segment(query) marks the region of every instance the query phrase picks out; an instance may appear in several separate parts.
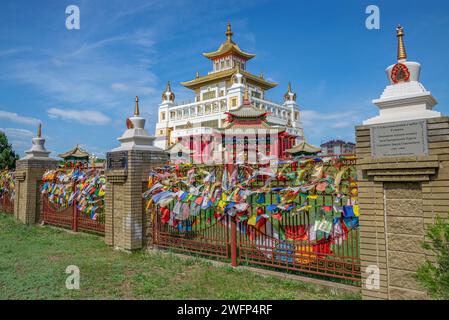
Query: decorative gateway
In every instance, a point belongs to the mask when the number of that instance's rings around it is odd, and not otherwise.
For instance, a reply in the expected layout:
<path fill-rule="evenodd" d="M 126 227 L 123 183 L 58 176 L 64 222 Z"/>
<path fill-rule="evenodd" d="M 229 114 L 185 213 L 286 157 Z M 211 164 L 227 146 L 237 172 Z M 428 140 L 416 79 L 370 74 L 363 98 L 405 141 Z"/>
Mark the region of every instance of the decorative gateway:
<path fill-rule="evenodd" d="M 344 253 L 340 252 L 343 242 L 351 238 L 351 231 L 358 229 L 359 208 L 357 198 L 356 171 L 354 165 L 355 157 L 303 158 L 296 161 L 286 161 L 278 164 L 279 170 L 272 171 L 268 168 L 246 166 L 242 165 L 209 167 L 185 165 L 167 166 L 157 169 L 150 173 L 147 190 L 143 195 L 147 202 L 147 209 L 154 208 L 153 214 L 159 214 L 161 223 L 169 225 L 179 234 L 190 237 L 217 222 L 230 228 L 232 218 L 237 224 L 236 230 L 239 234 L 239 253 L 253 261 L 267 259 L 281 263 L 306 265 L 336 255 L 358 256 L 358 249 Z M 209 212 L 207 221 L 199 219 L 200 212 Z M 256 246 L 258 253 L 253 252 Z"/>

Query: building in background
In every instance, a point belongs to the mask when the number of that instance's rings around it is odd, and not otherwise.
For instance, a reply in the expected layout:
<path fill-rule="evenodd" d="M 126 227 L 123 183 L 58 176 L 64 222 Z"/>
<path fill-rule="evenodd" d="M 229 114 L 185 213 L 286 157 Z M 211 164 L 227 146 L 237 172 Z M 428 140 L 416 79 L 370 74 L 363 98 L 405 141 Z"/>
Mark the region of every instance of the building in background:
<path fill-rule="evenodd" d="M 213 133 L 209 134 L 203 134 L 200 139 L 196 136 L 192 135 L 184 137 L 178 137 L 177 142 L 167 149 L 170 154 L 170 160 L 175 163 L 183 162 L 200 163 L 239 163 L 256 164 L 265 162 L 271 159 L 286 159 L 289 155 L 286 150 L 293 147 L 296 137 L 288 133 L 285 126 L 277 126 L 268 124 L 267 119 L 268 114 L 266 110 L 258 108 L 251 104 L 247 89 L 244 96 L 243 104 L 237 108 L 226 112 L 227 118 L 223 127 L 215 129 Z"/>
<path fill-rule="evenodd" d="M 290 83 L 284 97 L 284 104 L 278 104 L 265 99 L 265 92 L 278 84 L 266 79 L 261 75 L 257 76 L 247 71 L 247 62 L 256 55 L 242 51 L 232 38 L 233 34 L 229 23 L 225 34 L 227 38 L 216 51 L 202 54 L 212 62 L 212 69 L 207 75 L 201 76 L 197 73 L 194 79 L 180 84 L 192 90 L 195 96 L 194 102 L 179 105 L 175 104 L 175 95 L 168 82 L 162 97 L 162 102 L 159 106 L 158 119 L 155 132 L 156 140 L 155 145 L 163 149 L 167 149 L 182 138 L 192 137 L 194 141 L 203 141 L 200 150 L 195 150 L 197 156 L 201 156 L 203 152 L 208 152 L 207 137 L 221 134 L 220 130 L 226 127 L 226 121 L 228 114 L 242 106 L 245 92 L 248 89 L 250 104 L 265 114 L 268 126 L 282 126 L 288 135 L 294 137 L 293 145 L 303 140 L 303 130 L 300 120 L 300 110 L 296 100 L 296 94 L 292 91 Z"/>
<path fill-rule="evenodd" d="M 321 155 L 336 155 L 349 154 L 353 154 L 355 151 L 355 143 L 343 141 L 344 140 L 330 140 L 330 141 L 323 143 L 320 145 L 321 149 Z"/>
<path fill-rule="evenodd" d="M 57 155 L 61 158 L 65 161 L 68 162 L 77 162 L 88 163 L 90 156 L 90 154 L 84 150 L 78 145 L 77 144 L 74 148 L 66 152 Z"/>

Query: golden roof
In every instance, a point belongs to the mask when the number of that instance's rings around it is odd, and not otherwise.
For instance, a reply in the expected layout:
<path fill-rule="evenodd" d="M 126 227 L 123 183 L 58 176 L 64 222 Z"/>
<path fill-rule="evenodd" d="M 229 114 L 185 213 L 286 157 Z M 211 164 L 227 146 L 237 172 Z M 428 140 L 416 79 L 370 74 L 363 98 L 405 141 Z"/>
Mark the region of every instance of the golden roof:
<path fill-rule="evenodd" d="M 228 22 L 227 30 L 225 34 L 227 36 L 227 40 L 221 44 L 217 51 L 207 53 L 203 53 L 204 56 L 209 59 L 213 60 L 221 56 L 226 55 L 232 53 L 248 60 L 256 56 L 254 55 L 256 54 L 245 53 L 247 52 L 242 51 L 236 43 L 232 41 L 232 37 L 233 33 L 231 30 L 231 26 Z"/>
<path fill-rule="evenodd" d="M 248 72 L 241 70 L 236 69 L 238 68 L 233 68 L 220 71 L 212 73 L 205 76 L 196 78 L 192 80 L 184 82 L 181 82 L 182 85 L 188 88 L 193 90 L 201 86 L 208 84 L 208 83 L 224 79 L 232 78 L 232 76 L 238 72 L 243 75 L 246 79 L 254 82 L 260 86 L 261 88 L 265 90 L 273 88 L 277 86 L 277 83 L 266 80 L 263 78 L 254 75 Z"/>
<path fill-rule="evenodd" d="M 304 140 L 302 142 L 290 149 L 288 149 L 285 151 L 292 154 L 301 153 L 312 154 L 319 153 L 321 150 L 321 148 L 314 146 L 308 143 Z"/>
<path fill-rule="evenodd" d="M 90 154 L 82 149 L 81 148 L 79 145 L 76 145 L 76 147 L 64 153 L 59 154 L 58 156 L 61 158 L 66 158 L 70 157 L 81 158 L 89 157 Z"/>

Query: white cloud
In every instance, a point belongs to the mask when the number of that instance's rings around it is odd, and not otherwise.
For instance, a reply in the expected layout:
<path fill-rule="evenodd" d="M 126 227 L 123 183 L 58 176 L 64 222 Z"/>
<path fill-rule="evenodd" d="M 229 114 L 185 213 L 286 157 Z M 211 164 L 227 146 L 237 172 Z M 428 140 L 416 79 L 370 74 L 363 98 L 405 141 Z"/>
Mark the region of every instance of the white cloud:
<path fill-rule="evenodd" d="M 0 110 L 0 119 L 14 122 L 29 125 L 37 125 L 40 121 L 39 119 L 28 117 L 21 116 L 16 113 L 5 111 Z"/>
<path fill-rule="evenodd" d="M 35 135 L 30 131 L 25 129 L 15 128 L 0 128 L 0 131 L 4 132 L 8 137 L 9 139 L 13 139 L 15 138 L 19 139 L 24 138 L 31 138 Z"/>
<path fill-rule="evenodd" d="M 313 143 L 318 144 L 326 140 L 338 137 L 342 137 L 342 139 L 350 140 L 354 140 L 354 130 L 349 130 L 352 128 L 361 123 L 362 118 L 363 118 L 360 110 L 344 110 L 336 112 L 319 112 L 315 110 L 306 109 L 301 111 L 301 120 L 303 124 L 305 136 L 307 140 Z"/>
<path fill-rule="evenodd" d="M 66 110 L 55 108 L 50 108 L 47 112 L 50 118 L 58 118 L 63 120 L 74 121 L 84 124 L 95 125 L 103 125 L 108 123 L 112 120 L 109 117 L 100 112 L 92 110 Z"/>

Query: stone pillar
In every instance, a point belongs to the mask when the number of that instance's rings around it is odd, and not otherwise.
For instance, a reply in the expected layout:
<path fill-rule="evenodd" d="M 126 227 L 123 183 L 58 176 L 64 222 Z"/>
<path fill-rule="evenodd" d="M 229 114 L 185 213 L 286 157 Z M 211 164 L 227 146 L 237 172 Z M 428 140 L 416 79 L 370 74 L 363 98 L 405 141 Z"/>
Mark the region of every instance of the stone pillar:
<path fill-rule="evenodd" d="M 370 126 L 360 126 L 356 128 L 356 149 L 359 180 L 360 222 L 360 250 L 362 269 L 362 294 L 365 299 L 424 299 L 428 296 L 413 277 L 418 267 L 428 258 L 430 253 L 423 250 L 421 245 L 428 227 L 433 224 L 436 216 L 446 216 L 449 211 L 449 117 L 440 117 L 425 120 L 427 125 L 428 154 L 420 156 L 390 157 L 382 157 L 376 158 L 372 157 Z M 380 289 L 367 287 L 365 282 L 373 265 L 380 269 Z"/>
<path fill-rule="evenodd" d="M 47 169 L 55 169 L 57 166 L 57 160 L 39 160 L 26 159 L 16 161 L 16 191 L 14 205 L 14 214 L 17 219 L 24 223 L 33 224 L 38 222 L 40 214 L 40 181 L 43 174 Z"/>
<path fill-rule="evenodd" d="M 112 152 L 108 154 L 109 161 L 115 157 L 126 157 L 126 168 L 122 169 L 115 169 L 111 167 L 106 171 L 107 181 L 105 203 L 105 214 L 106 218 L 105 233 L 105 240 L 108 245 L 127 250 L 132 250 L 141 249 L 145 242 L 145 231 L 148 225 L 148 221 L 145 221 L 145 211 L 143 205 L 142 194 L 146 191 L 144 187 L 148 178 L 149 171 L 155 166 L 159 166 L 165 164 L 168 158 L 166 153 L 162 151 L 131 150 L 124 152 Z"/>
<path fill-rule="evenodd" d="M 30 224 L 37 223 L 39 219 L 40 209 L 40 181 L 43 174 L 47 169 L 55 169 L 57 166 L 57 161 L 49 157 L 50 152 L 45 149 L 45 139 L 41 137 L 41 125 L 39 124 L 37 136 L 32 139 L 32 148 L 26 152 L 26 156 L 16 162 L 16 185 L 14 207 L 14 215 L 16 218 L 24 223 Z"/>
<path fill-rule="evenodd" d="M 168 160 L 168 153 L 154 146 L 154 137 L 149 136 L 144 128 L 145 119 L 139 116 L 138 100 L 136 96 L 136 104 L 134 114 L 127 122 L 128 128 L 119 140 L 122 145 L 107 154 L 107 168 L 106 172 L 107 180 L 105 200 L 105 242 L 109 245 L 126 250 L 135 250 L 140 249 L 144 246 L 147 227 L 149 222 L 144 213 L 142 193 L 145 191 L 144 186 L 148 178 L 148 174 L 152 167 L 166 164 Z"/>

